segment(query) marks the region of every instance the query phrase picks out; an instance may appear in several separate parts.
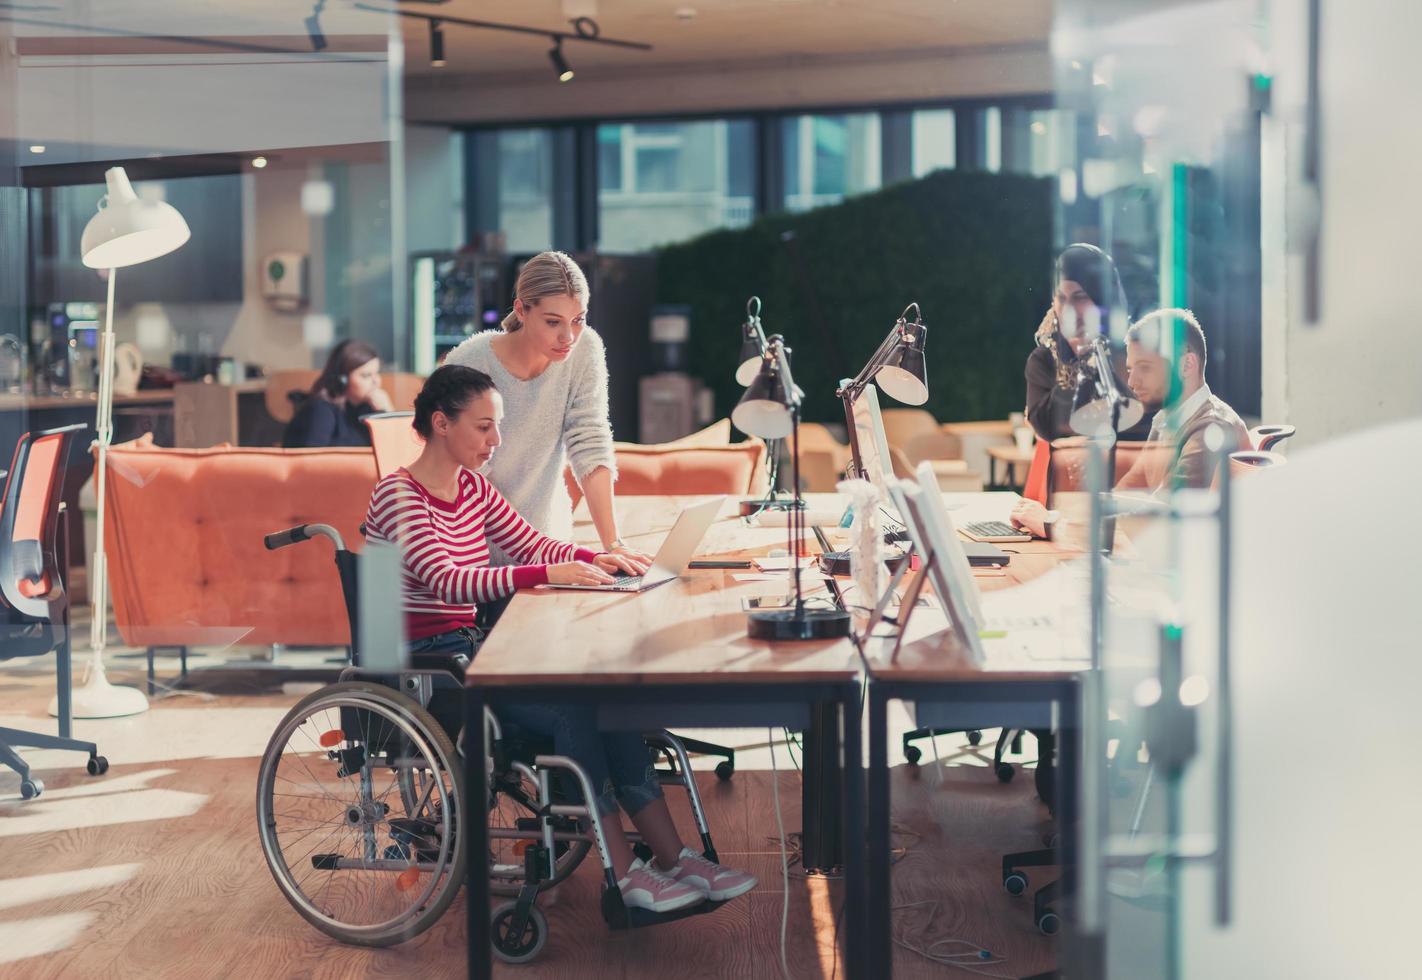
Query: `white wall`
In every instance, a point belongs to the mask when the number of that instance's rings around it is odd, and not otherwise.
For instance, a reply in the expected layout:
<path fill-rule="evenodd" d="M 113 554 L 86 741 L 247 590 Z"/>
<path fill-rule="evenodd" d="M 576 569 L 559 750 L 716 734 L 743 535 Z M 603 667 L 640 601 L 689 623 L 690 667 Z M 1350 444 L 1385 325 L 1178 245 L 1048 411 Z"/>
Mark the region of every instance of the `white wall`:
<path fill-rule="evenodd" d="M 1279 70 L 1276 97 L 1277 132 L 1266 146 L 1265 161 L 1275 160 L 1274 174 L 1265 178 L 1265 201 L 1290 216 L 1285 253 L 1266 239 L 1266 318 L 1264 338 L 1264 416 L 1298 425 L 1297 444 L 1315 443 L 1403 417 L 1422 415 L 1422 346 L 1419 342 L 1417 278 L 1422 268 L 1417 223 L 1422 213 L 1422 186 L 1415 163 L 1422 154 L 1422 114 L 1413 95 L 1416 90 L 1414 32 L 1421 26 L 1417 7 L 1374 0 L 1325 5 L 1322 38 L 1322 310 L 1319 324 L 1303 323 L 1304 264 L 1300 252 L 1309 202 L 1299 182 L 1304 94 L 1304 5 L 1302 0 L 1275 0 L 1272 27 Z M 1282 197 L 1276 188 L 1286 174 L 1289 187 Z"/>

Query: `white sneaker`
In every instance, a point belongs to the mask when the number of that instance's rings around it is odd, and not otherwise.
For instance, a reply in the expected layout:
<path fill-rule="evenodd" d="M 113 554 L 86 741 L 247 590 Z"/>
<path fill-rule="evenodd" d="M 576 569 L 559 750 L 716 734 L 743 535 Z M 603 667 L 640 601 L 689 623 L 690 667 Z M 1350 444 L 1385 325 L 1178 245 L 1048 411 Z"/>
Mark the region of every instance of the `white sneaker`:
<path fill-rule="evenodd" d="M 667 873 L 671 878 L 696 888 L 711 901 L 725 901 L 742 895 L 753 889 L 758 883 L 758 879 L 750 873 L 722 866 L 709 860 L 688 848 L 684 847 L 675 866 Z"/>
<path fill-rule="evenodd" d="M 669 912 L 689 907 L 705 901 L 706 897 L 702 891 L 690 884 L 680 882 L 637 858 L 630 867 L 627 875 L 618 882 L 624 904 L 630 908 L 639 908 L 657 913 Z"/>

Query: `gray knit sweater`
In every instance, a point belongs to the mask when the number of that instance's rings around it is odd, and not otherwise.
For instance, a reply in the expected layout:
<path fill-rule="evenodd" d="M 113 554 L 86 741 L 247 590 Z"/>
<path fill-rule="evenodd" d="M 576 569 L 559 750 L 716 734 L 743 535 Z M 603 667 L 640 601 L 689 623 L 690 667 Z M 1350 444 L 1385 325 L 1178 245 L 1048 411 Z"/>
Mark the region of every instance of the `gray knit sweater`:
<path fill-rule="evenodd" d="M 444 363 L 468 366 L 489 374 L 503 397 L 505 416 L 501 427 L 503 441 L 490 462 L 481 470 L 517 511 L 536 528 L 556 540 L 568 541 L 572 535 L 572 510 L 562 474 L 568 460 L 579 481 L 598 467 L 607 467 L 617 476 L 608 411 L 608 378 L 604 345 L 598 333 L 585 328 L 567 361 L 552 363 L 540 376 L 523 381 L 510 374 L 489 344 L 502 330 L 488 330 L 471 336 L 448 354 Z M 502 554 L 494 553 L 495 564 L 505 564 Z"/>

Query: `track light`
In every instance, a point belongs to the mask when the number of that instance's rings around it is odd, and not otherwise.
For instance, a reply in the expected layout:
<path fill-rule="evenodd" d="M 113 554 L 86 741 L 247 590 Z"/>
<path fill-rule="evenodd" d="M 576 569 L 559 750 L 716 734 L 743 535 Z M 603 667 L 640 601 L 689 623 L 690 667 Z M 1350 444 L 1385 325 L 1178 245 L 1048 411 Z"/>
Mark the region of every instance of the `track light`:
<path fill-rule="evenodd" d="M 554 37 L 554 46 L 549 52 L 549 57 L 555 68 L 560 82 L 568 82 L 574 78 L 574 72 L 565 59 L 561 50 L 562 38 Z"/>
<path fill-rule="evenodd" d="M 432 67 L 442 67 L 446 65 L 443 28 L 439 20 L 433 19 L 429 20 L 430 29 L 430 63 Z"/>
<path fill-rule="evenodd" d="M 312 14 L 303 20 L 310 39 L 313 51 L 319 52 L 327 47 L 327 41 L 321 29 L 319 22 L 319 17 L 325 5 L 326 0 L 317 0 L 313 7 Z"/>

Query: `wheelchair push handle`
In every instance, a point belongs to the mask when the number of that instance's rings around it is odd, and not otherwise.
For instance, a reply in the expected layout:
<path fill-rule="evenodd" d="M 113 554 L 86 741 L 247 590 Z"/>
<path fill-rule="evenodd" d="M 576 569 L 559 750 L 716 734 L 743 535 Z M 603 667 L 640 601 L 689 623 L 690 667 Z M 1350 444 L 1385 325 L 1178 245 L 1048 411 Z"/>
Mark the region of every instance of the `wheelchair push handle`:
<path fill-rule="evenodd" d="M 330 539 L 338 550 L 345 550 L 345 546 L 340 534 L 334 527 L 324 524 L 304 524 L 265 535 L 264 540 L 265 547 L 269 550 L 276 550 L 292 544 L 307 540 L 314 536 L 322 536 Z"/>

